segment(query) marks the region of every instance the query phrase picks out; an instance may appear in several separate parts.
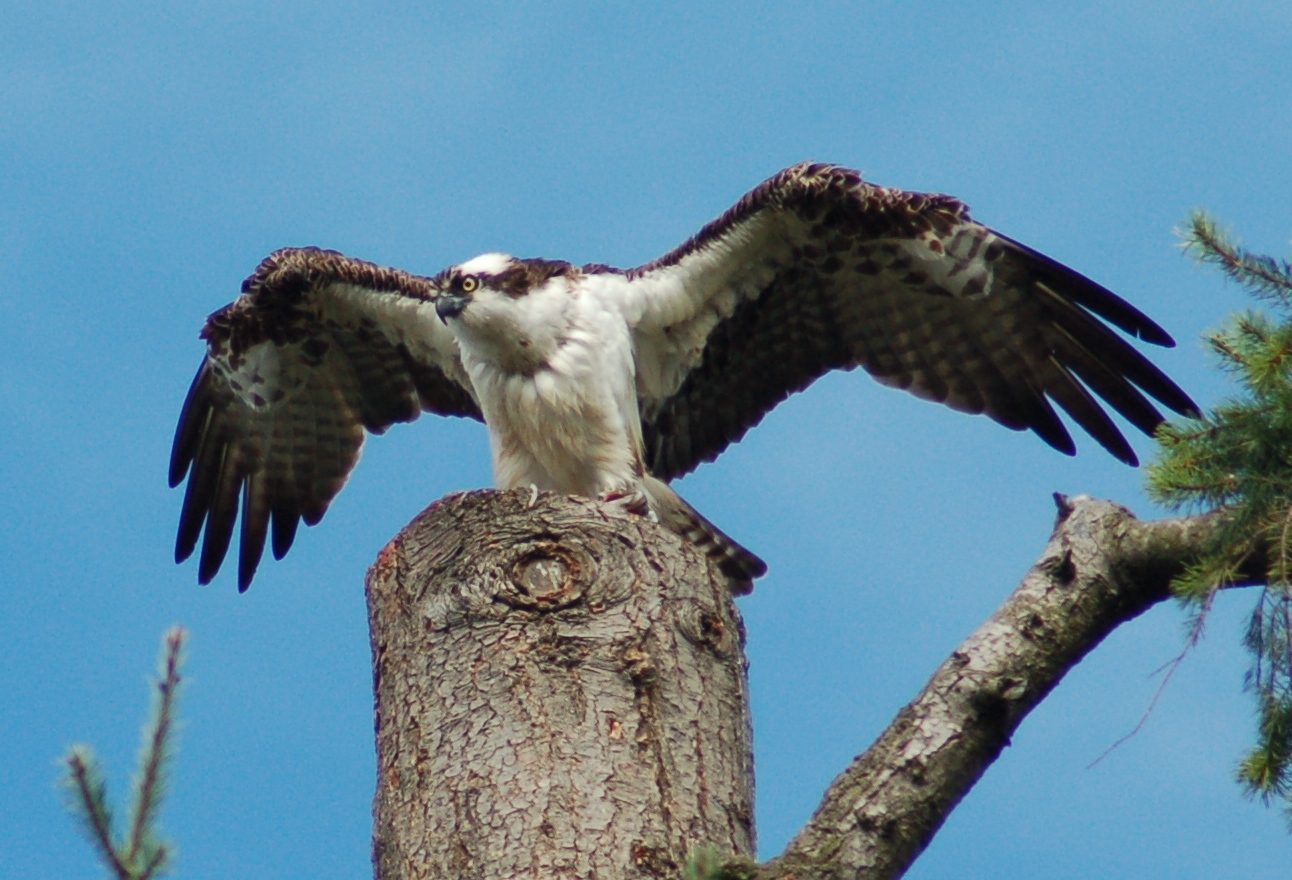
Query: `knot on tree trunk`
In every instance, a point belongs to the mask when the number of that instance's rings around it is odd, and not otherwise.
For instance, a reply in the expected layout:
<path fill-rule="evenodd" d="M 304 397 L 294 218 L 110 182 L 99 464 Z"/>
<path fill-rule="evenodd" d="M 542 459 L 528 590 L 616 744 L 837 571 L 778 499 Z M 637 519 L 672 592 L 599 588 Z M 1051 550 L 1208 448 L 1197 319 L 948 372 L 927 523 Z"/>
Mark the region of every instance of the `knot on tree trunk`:
<path fill-rule="evenodd" d="M 368 576 L 368 592 L 376 694 L 379 781 L 375 805 L 374 861 L 380 878 L 479 877 L 676 877 L 690 851 L 702 843 L 745 856 L 753 853 L 752 757 L 742 625 L 726 580 L 697 549 L 645 518 L 617 516 L 592 500 L 545 494 L 482 491 L 452 496 L 430 506 L 384 549 Z"/>

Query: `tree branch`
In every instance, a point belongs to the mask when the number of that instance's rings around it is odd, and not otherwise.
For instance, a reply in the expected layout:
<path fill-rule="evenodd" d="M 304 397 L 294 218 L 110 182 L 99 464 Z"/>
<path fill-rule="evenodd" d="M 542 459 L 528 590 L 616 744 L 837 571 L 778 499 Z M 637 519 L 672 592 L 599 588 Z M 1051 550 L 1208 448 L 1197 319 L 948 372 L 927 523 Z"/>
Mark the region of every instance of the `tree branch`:
<path fill-rule="evenodd" d="M 1195 559 L 1204 537 L 1216 527 L 1213 515 L 1142 523 L 1123 507 L 1082 496 L 1071 499 L 1056 495 L 1060 515 L 1045 551 L 1010 598 L 943 663 L 918 697 L 904 708 L 878 740 L 832 783 L 815 815 L 784 852 L 757 872 L 761 878 L 892 878 L 901 876 L 927 845 L 950 812 L 1000 754 L 1021 722 L 1077 663 L 1117 627 L 1170 596 L 1170 581 Z M 1252 558 L 1244 569 L 1244 584 L 1261 582 L 1266 560 Z"/>

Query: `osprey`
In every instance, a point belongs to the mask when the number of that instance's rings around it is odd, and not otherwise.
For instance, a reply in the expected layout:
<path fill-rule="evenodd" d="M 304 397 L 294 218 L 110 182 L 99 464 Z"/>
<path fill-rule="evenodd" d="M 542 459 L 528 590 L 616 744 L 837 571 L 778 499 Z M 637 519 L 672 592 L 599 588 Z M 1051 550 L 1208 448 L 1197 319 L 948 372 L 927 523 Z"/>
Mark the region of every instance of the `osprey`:
<path fill-rule="evenodd" d="M 1150 435 L 1163 419 L 1148 396 L 1181 414 L 1194 415 L 1197 407 L 1177 385 L 1103 322 L 1158 346 L 1175 344 L 1162 328 L 1102 285 L 970 219 L 966 206 L 954 198 L 874 186 L 850 168 L 804 163 L 776 174 L 679 247 L 649 264 L 629 270 L 489 253 L 426 278 L 310 247 L 278 250 L 258 266 L 235 302 L 210 315 L 201 334 L 209 349 L 182 408 L 170 462 L 171 487 L 188 478 L 176 543 L 176 561 L 188 559 L 206 527 L 197 579 L 207 584 L 222 565 L 241 506 L 239 590 L 249 586 L 270 533 L 276 559 L 291 546 L 300 520 L 316 524 L 351 472 L 365 437 L 426 412 L 482 419 L 488 428 L 496 484 L 593 497 L 653 518 L 699 545 L 734 579 L 763 575 L 765 564 L 702 517 L 667 482 L 713 459 L 784 399 L 832 369 L 862 367 L 882 383 L 1040 437 L 1067 455 L 1076 451 L 1054 403 L 1118 459 L 1134 466 L 1137 456 L 1094 396 Z"/>

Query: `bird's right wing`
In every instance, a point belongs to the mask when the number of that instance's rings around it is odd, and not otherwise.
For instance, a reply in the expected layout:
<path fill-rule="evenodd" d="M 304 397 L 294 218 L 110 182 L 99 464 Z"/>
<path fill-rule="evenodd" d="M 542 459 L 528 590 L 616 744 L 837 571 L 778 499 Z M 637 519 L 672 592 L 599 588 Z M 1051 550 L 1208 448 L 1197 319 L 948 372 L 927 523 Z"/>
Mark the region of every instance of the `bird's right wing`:
<path fill-rule="evenodd" d="M 206 524 L 198 581 L 208 583 L 224 561 L 240 506 L 242 508 L 238 588 L 246 590 L 261 558 L 272 518 L 273 552 L 280 559 L 291 546 L 299 521 L 317 523 L 354 468 L 367 430 L 378 435 L 393 423 L 413 420 L 423 411 L 483 419 L 459 357 L 455 340 L 434 313 L 437 292 L 429 279 L 313 248 L 277 250 L 243 284 L 241 297 L 209 317 L 202 331 L 209 350 L 184 403 L 174 441 L 169 473 L 172 488 L 188 477 L 176 544 L 176 561 L 190 557 Z"/>
<path fill-rule="evenodd" d="M 1150 435 L 1163 419 L 1149 397 L 1184 415 L 1196 414 L 1196 405 L 1180 387 L 1117 333 L 1117 329 L 1152 344 L 1174 345 L 1169 335 L 1142 312 L 1100 285 L 1051 259 L 972 220 L 965 205 L 948 196 L 909 192 L 866 184 L 851 168 L 806 163 L 787 169 L 759 186 L 693 238 L 654 262 L 622 274 L 628 282 L 614 286 L 633 331 L 646 465 L 655 476 L 670 480 L 717 456 L 788 395 L 802 390 L 829 370 L 862 367 L 881 382 L 965 412 L 982 413 L 1012 430 L 1030 429 L 1055 448 L 1072 455 L 1076 446 L 1055 409 L 1055 404 L 1119 460 L 1135 465 L 1135 452 L 1098 400 Z"/>

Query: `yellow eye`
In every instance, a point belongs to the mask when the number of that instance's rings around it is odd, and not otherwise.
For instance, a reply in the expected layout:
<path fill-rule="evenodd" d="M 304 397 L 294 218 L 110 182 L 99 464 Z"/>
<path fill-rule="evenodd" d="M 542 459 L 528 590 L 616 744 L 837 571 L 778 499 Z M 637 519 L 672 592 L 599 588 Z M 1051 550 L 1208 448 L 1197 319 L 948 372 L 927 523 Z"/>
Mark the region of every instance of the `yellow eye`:
<path fill-rule="evenodd" d="M 463 292 L 468 293 L 474 292 L 479 286 L 479 282 L 477 278 L 473 276 L 466 276 L 461 279 L 460 285 Z"/>

